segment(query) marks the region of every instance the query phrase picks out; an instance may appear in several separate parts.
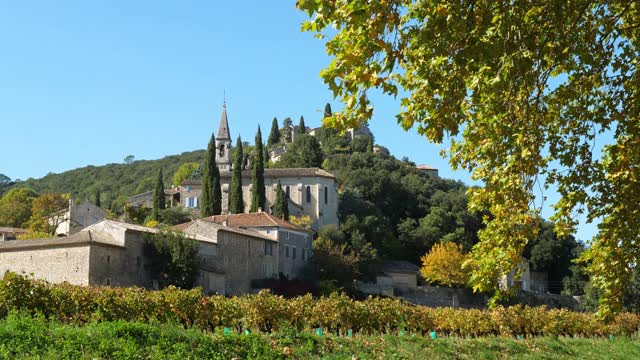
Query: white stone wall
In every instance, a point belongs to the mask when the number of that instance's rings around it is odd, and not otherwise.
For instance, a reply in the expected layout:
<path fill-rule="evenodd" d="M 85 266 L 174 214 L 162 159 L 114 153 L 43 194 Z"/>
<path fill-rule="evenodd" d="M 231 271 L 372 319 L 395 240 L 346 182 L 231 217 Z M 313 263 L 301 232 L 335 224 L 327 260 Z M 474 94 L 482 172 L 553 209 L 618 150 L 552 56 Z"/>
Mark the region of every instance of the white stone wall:
<path fill-rule="evenodd" d="M 68 282 L 75 285 L 89 285 L 89 269 L 90 245 L 84 244 L 84 245 L 52 247 L 41 247 L 23 248 L 18 251 L 4 251 L 0 252 L 0 275 L 8 271 L 27 275 L 32 274 L 34 278 L 45 280 L 52 283 L 57 283 Z"/>
<path fill-rule="evenodd" d="M 275 200 L 277 184 L 279 180 L 284 191 L 288 186 L 290 198 L 295 205 L 290 205 L 290 214 L 296 214 L 300 213 L 310 216 L 312 222 L 312 229 L 317 230 L 321 227 L 328 224 L 338 224 L 338 196 L 335 179 L 322 177 L 295 177 L 275 178 L 265 177 L 266 208 L 262 211 L 269 212 Z M 189 198 L 198 198 L 198 205 L 201 192 L 201 185 L 189 185 L 181 187 L 181 205 L 189 208 Z M 252 192 L 252 179 L 244 177 L 243 182 L 243 199 L 246 213 L 250 211 Z M 221 180 L 222 194 L 222 205 L 223 213 L 227 213 L 228 209 L 229 185 L 231 179 L 223 176 Z M 307 202 L 306 193 L 307 186 L 311 190 L 311 199 Z M 327 196 L 325 198 L 325 187 Z"/>

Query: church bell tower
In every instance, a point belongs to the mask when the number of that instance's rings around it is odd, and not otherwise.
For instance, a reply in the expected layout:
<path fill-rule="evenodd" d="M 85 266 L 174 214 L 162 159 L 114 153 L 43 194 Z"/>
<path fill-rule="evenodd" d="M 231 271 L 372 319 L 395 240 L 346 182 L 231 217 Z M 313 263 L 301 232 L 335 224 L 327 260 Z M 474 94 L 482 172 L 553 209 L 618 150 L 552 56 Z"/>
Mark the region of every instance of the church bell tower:
<path fill-rule="evenodd" d="M 226 100 L 223 105 L 219 128 L 216 138 L 216 144 L 217 148 L 216 155 L 216 163 L 220 171 L 230 171 L 232 162 L 231 157 L 231 138 L 229 130 L 227 114 L 226 109 Z"/>

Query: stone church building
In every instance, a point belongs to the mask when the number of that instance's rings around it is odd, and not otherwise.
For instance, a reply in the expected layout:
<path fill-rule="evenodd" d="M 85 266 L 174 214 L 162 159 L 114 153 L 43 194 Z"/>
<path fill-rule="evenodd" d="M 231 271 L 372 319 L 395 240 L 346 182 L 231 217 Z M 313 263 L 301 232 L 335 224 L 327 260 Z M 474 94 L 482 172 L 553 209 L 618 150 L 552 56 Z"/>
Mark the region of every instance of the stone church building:
<path fill-rule="evenodd" d="M 266 207 L 263 211 L 270 213 L 276 197 L 276 188 L 279 181 L 289 197 L 289 213 L 294 216 L 307 215 L 312 219 L 312 229 L 317 230 L 321 227 L 328 224 L 338 224 L 338 195 L 336 187 L 336 179 L 333 174 L 318 168 L 275 168 L 264 170 L 266 192 Z M 216 139 L 216 144 L 218 149 L 216 153 L 216 163 L 220 171 L 222 191 L 222 208 L 223 214 L 228 213 L 229 191 L 232 175 L 232 142 L 226 108 L 224 104 Z M 186 180 L 179 189 L 181 205 L 186 208 L 198 208 L 201 191 L 201 180 Z M 245 206 L 245 212 L 249 212 L 251 203 L 252 183 L 252 170 L 248 169 L 242 171 L 243 198 Z"/>

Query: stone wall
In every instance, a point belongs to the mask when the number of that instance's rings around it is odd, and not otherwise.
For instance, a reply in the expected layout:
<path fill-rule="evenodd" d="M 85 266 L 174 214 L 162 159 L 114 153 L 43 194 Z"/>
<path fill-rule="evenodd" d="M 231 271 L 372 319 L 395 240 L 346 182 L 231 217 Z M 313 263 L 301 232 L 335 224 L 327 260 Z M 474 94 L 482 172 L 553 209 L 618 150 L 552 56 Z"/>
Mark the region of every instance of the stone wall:
<path fill-rule="evenodd" d="M 310 261 L 310 256 L 312 249 L 312 237 L 308 234 L 302 234 L 290 231 L 281 228 L 278 232 L 278 255 L 279 259 L 278 266 L 278 272 L 290 279 L 298 278 L 307 262 Z M 288 257 L 287 254 L 287 247 L 288 249 Z"/>
<path fill-rule="evenodd" d="M 294 205 L 290 205 L 290 214 L 300 213 L 310 216 L 313 223 L 312 227 L 315 231 L 326 224 L 338 224 L 338 195 L 335 183 L 335 179 L 323 177 L 273 177 L 265 176 L 266 209 L 262 210 L 269 213 L 276 197 L 276 189 L 279 180 L 284 190 L 289 189 L 289 196 Z M 201 194 L 201 184 L 189 184 L 181 187 L 181 205 L 189 208 L 189 198 L 199 198 Z M 243 177 L 242 181 L 245 212 L 250 212 L 252 190 L 252 177 Z M 229 188 L 232 177 L 228 176 L 221 176 L 222 200 L 222 213 L 228 213 Z M 308 203 L 306 197 L 307 187 L 309 187 L 311 197 Z"/>
<path fill-rule="evenodd" d="M 205 291 L 218 291 L 221 280 L 220 275 L 224 277 L 224 295 L 236 295 L 250 292 L 251 286 L 251 280 L 264 278 L 272 276 L 277 270 L 277 241 L 250 235 L 237 232 L 232 229 L 226 229 L 221 225 L 211 223 L 204 221 L 198 221 L 184 229 L 185 233 L 203 236 L 215 244 L 215 251 L 212 247 L 206 251 L 206 257 L 201 247 L 201 262 L 206 258 L 206 264 L 202 264 L 208 273 L 201 275 L 199 281 L 204 284 L 212 284 L 210 289 L 205 287 Z M 272 244 L 273 251 L 271 255 L 265 254 L 265 243 Z"/>
<path fill-rule="evenodd" d="M 58 245 L 40 245 L 35 242 L 41 242 L 46 240 L 24 240 L 27 241 L 34 241 L 33 246 L 20 248 L 19 250 L 9 251 L 2 250 L 0 253 L 0 275 L 8 271 L 14 272 L 20 274 L 31 274 L 36 278 L 45 280 L 54 283 L 68 282 L 77 285 L 89 285 L 89 266 L 90 248 L 93 246 L 88 244 Z"/>

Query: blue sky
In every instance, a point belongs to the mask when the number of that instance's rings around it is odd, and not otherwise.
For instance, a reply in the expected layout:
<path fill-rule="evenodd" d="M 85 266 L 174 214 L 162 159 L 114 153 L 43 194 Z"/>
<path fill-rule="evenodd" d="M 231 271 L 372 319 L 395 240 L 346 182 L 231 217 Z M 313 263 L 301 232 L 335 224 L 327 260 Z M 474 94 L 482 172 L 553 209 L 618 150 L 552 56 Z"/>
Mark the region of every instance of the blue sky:
<path fill-rule="evenodd" d="M 252 142 L 258 124 L 267 132 L 274 116 L 281 120 L 288 116 L 296 122 L 302 114 L 308 126 L 319 126 L 325 102 L 330 102 L 335 110 L 340 108 L 317 74 L 329 61 L 322 42 L 299 30 L 305 15 L 295 10 L 295 1 L 71 1 L 39 2 L 26 0 L 16 2 L 0 1 L 0 131 L 3 151 L 0 157 L 0 172 L 14 179 L 35 178 L 84 166 L 121 162 L 130 153 L 138 159 L 155 159 L 168 155 L 205 148 L 211 132 L 217 129 L 225 91 L 232 135 Z M 370 124 L 377 143 L 386 146 L 398 158 L 406 156 L 418 164 L 428 164 L 439 168 L 441 176 L 472 183 L 468 174 L 462 171 L 454 172 L 438 153 L 441 147 L 430 143 L 413 131 L 405 132 L 396 123 L 394 116 L 399 107 L 392 99 L 376 97 L 374 117 Z M 594 232 L 594 226 L 582 226 L 577 233 L 580 239 L 589 239 Z"/>

